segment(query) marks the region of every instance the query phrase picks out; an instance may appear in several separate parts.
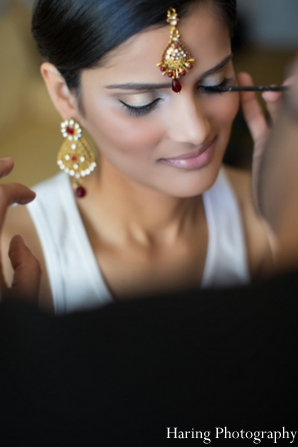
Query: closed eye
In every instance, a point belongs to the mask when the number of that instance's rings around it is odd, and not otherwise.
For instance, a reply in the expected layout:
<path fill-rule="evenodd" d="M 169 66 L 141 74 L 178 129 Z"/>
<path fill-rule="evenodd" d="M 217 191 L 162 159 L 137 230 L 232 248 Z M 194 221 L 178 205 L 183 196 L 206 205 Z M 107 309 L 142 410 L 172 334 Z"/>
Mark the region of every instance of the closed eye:
<path fill-rule="evenodd" d="M 142 106 L 132 106 L 120 100 L 119 99 L 120 102 L 124 107 L 127 113 L 130 115 L 139 117 L 140 116 L 145 115 L 149 113 L 155 109 L 157 105 L 161 98 L 156 99 L 150 103 Z"/>

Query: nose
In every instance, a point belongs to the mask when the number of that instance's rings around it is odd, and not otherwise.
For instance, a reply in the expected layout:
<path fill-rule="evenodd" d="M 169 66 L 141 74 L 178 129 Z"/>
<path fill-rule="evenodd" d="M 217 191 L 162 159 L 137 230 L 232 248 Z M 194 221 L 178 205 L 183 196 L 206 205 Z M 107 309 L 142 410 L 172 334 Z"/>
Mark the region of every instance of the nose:
<path fill-rule="evenodd" d="M 191 144 L 198 146 L 204 143 L 209 139 L 211 128 L 211 124 L 207 114 L 206 113 L 203 106 L 195 96 L 189 92 L 184 92 L 182 91 L 180 95 L 176 97 L 172 108 L 171 108 L 169 124 L 169 136 L 172 141 Z"/>

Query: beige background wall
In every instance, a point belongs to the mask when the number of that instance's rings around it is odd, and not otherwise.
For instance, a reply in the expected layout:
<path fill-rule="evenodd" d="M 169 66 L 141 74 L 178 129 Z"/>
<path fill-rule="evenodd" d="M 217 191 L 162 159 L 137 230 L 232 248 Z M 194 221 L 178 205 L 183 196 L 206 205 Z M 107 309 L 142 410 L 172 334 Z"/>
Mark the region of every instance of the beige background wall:
<path fill-rule="evenodd" d="M 15 169 L 10 179 L 14 181 L 19 181 L 31 185 L 57 172 L 55 158 L 57 150 L 61 141 L 60 126 L 60 119 L 50 101 L 39 72 L 40 59 L 30 34 L 30 9 L 25 5 L 12 2 L 8 11 L 0 17 L 0 156 L 11 156 L 15 162 Z"/>
<path fill-rule="evenodd" d="M 58 172 L 55 159 L 62 140 L 60 132 L 60 119 L 49 99 L 39 72 L 40 59 L 30 34 L 30 8 L 16 0 L 9 0 L 9 9 L 0 15 L 0 156 L 11 156 L 15 161 L 15 169 L 9 180 L 22 182 L 28 185 L 32 185 Z M 281 83 L 284 77 L 285 70 L 293 56 L 293 51 L 269 50 L 255 47 L 247 49 L 235 57 L 236 71 L 245 70 L 251 72 L 254 76 L 256 83 Z"/>

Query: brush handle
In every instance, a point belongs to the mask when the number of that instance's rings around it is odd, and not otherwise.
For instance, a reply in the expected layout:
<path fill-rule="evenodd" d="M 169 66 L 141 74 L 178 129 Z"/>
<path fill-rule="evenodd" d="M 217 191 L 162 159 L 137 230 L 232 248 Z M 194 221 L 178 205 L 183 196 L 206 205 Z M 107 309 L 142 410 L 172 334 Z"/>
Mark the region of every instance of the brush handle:
<path fill-rule="evenodd" d="M 256 92 L 273 91 L 280 92 L 284 92 L 289 91 L 290 87 L 288 86 L 277 86 L 271 85 L 273 86 L 233 86 L 229 87 L 211 86 L 205 87 L 204 85 L 204 89 L 205 89 L 216 92 L 250 92 L 248 91 Z"/>

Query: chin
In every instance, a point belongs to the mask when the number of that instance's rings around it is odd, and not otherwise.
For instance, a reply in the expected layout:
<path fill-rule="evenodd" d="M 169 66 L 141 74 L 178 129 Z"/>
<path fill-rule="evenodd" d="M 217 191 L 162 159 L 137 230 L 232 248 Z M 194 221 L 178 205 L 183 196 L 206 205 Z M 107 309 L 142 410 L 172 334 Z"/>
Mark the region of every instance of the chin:
<path fill-rule="evenodd" d="M 200 195 L 212 187 L 216 180 L 220 170 L 222 163 L 220 163 L 209 165 L 194 171 L 183 172 L 184 175 L 177 179 L 172 181 L 171 188 L 167 188 L 166 193 L 173 197 L 182 198 L 188 198 L 195 197 Z"/>

